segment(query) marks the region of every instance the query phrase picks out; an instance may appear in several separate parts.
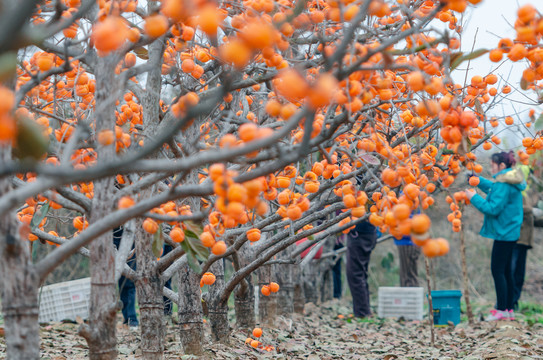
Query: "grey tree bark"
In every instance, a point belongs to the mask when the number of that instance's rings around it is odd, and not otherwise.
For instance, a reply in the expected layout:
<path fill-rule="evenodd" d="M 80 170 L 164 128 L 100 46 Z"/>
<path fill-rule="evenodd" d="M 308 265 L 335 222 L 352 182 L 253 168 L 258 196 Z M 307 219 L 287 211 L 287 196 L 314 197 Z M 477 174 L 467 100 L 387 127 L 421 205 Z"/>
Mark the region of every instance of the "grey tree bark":
<path fill-rule="evenodd" d="M 318 267 L 315 261 L 311 261 L 303 270 L 303 283 L 305 298 L 305 302 L 311 302 L 315 304 L 318 304 L 320 297 L 320 292 L 321 280 L 318 273 Z"/>
<path fill-rule="evenodd" d="M 273 326 L 277 313 L 277 295 L 272 293 L 270 296 L 264 296 L 260 290 L 263 285 L 267 285 L 270 283 L 272 270 L 273 265 L 264 265 L 256 271 L 258 271 L 259 297 L 259 321 L 261 324 L 265 324 Z"/>
<path fill-rule="evenodd" d="M 276 269 L 275 273 L 277 277 L 277 281 L 280 286 L 280 290 L 277 294 L 277 307 L 278 315 L 291 315 L 294 311 L 294 297 L 293 274 L 293 268 L 297 265 L 289 264 L 276 264 Z M 282 257 L 290 259 L 291 250 L 287 249 Z"/>
<path fill-rule="evenodd" d="M 216 276 L 216 281 L 210 288 L 207 299 L 210 326 L 213 340 L 221 342 L 225 342 L 228 340 L 230 333 L 230 326 L 228 320 L 228 306 L 227 302 L 221 302 L 220 300 L 225 286 L 224 275 L 224 265 L 222 259 L 214 263 L 209 270 Z"/>
<path fill-rule="evenodd" d="M 205 336 L 203 325 L 203 313 L 201 292 L 200 285 L 200 274 L 195 272 L 188 264 L 180 268 L 178 275 L 179 280 L 178 291 L 179 295 L 178 314 L 179 330 L 180 340 L 186 354 L 199 355 L 203 353 L 203 347 Z M 187 176 L 186 183 L 191 184 L 198 184 L 198 175 L 197 171 L 192 171 Z M 188 201 L 193 213 L 200 210 L 200 199 L 193 198 Z M 186 138 L 196 138 L 198 127 L 192 124 L 186 131 Z"/>
<path fill-rule="evenodd" d="M 136 283 L 136 290 L 140 307 L 141 350 L 144 359 L 153 360 L 162 359 L 164 350 L 165 323 L 164 314 L 164 304 L 162 292 L 164 285 L 157 268 L 157 262 L 152 250 L 153 236 L 143 232 L 136 232 L 136 251 L 138 279 Z M 146 87 L 140 100 L 142 105 L 144 130 L 146 137 L 153 139 L 156 134 L 159 123 L 159 105 L 161 90 L 161 65 L 165 39 L 161 38 L 153 42 L 149 47 L 149 63 L 156 64 L 147 74 Z M 150 197 L 154 190 L 154 186 L 140 194 L 141 199 Z M 154 1 L 148 3 L 150 11 L 156 5 Z M 138 221 L 137 229 L 141 229 L 142 221 Z"/>
<path fill-rule="evenodd" d="M 140 313 L 141 344 L 140 345 L 142 351 L 143 359 L 152 360 L 162 359 L 164 350 L 165 325 L 164 320 L 164 302 L 162 292 L 164 285 L 156 266 L 157 261 L 152 251 L 153 236 L 140 230 L 136 236 L 136 256 L 138 277 L 135 284 Z M 137 221 L 137 229 L 142 229 L 142 219 Z"/>
<path fill-rule="evenodd" d="M 255 327 L 255 302 L 253 286 L 251 280 L 251 276 L 248 276 L 237 286 L 234 295 L 236 319 L 236 324 L 238 328 L 242 328 L 251 329 Z M 252 253 L 249 248 L 249 244 L 245 243 L 238 253 L 239 257 L 240 266 L 245 266 L 250 262 L 247 260 L 252 260 Z"/>
<path fill-rule="evenodd" d="M 39 359 L 40 341 L 38 319 L 38 294 L 39 278 L 32 265 L 28 242 L 20 235 L 18 222 L 15 217 L 15 212 L 0 214 L 0 275 L 0 279 L 5 336 L 7 347 L 7 359 Z M 9 179 L 1 179 L 0 184 L 0 197 L 11 190 L 11 184 Z M 0 148 L 0 159 L 7 159 L 10 155 L 10 148 Z"/>
<path fill-rule="evenodd" d="M 318 265 L 320 274 L 322 278 L 321 297 L 321 301 L 324 302 L 329 301 L 333 299 L 333 279 L 332 268 L 333 264 L 331 258 L 327 258 L 323 259 L 322 258 L 315 261 Z M 324 252 L 326 253 L 333 250 L 334 245 L 333 241 L 326 241 L 322 247 Z"/>
<path fill-rule="evenodd" d="M 86 339 L 89 346 L 89 358 L 93 360 L 104 360 L 115 359 L 117 355 L 116 343 L 116 313 L 119 306 L 115 280 L 115 253 L 112 232 L 108 232 L 94 239 L 89 248 L 90 253 L 91 293 L 89 324 L 83 324 L 80 328 L 80 334 Z M 115 125 L 115 92 L 114 71 L 119 56 L 113 55 L 97 60 L 97 68 L 101 70 L 96 73 L 96 92 L 95 127 L 96 133 L 108 129 L 113 130 Z M 114 181 L 113 176 L 94 181 L 94 190 L 93 207 L 90 214 L 89 223 L 97 221 L 107 216 L 113 211 Z M 115 146 L 113 144 L 108 146 L 99 146 L 97 153 L 99 159 L 115 157 Z"/>
<path fill-rule="evenodd" d="M 303 314 L 304 310 L 305 301 L 305 297 L 303 283 L 303 279 L 302 272 L 300 267 L 296 265 L 293 269 L 293 284 L 294 282 L 293 291 L 293 297 L 294 295 L 293 304 L 293 309 L 295 313 L 299 314 Z"/>
<path fill-rule="evenodd" d="M 191 269 L 189 265 L 185 265 L 178 273 L 179 282 L 178 283 L 179 302 L 178 310 L 179 332 L 180 338 L 185 354 L 199 355 L 203 353 L 203 341 L 204 337 L 203 320 L 203 314 L 199 283 L 200 279 L 199 275 Z"/>

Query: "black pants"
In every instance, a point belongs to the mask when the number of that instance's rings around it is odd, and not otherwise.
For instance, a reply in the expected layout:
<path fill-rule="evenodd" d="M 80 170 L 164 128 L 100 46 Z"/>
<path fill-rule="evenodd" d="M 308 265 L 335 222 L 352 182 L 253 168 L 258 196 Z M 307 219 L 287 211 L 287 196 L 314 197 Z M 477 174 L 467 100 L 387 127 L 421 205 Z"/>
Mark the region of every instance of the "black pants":
<path fill-rule="evenodd" d="M 421 251 L 420 247 L 413 245 L 398 245 L 397 248 L 398 248 L 400 268 L 400 287 L 419 287 L 418 278 L 418 273 L 417 262 L 420 255 Z"/>
<path fill-rule="evenodd" d="M 525 277 L 526 268 L 527 252 L 529 248 L 528 246 L 520 244 L 516 244 L 513 250 L 512 259 L 512 269 L 513 273 L 514 287 L 513 308 L 516 309 L 518 308 L 518 302 L 520 298 Z"/>
<path fill-rule="evenodd" d="M 371 315 L 368 282 L 367 281 L 369 264 L 371 252 L 374 248 L 376 244 L 377 236 L 375 232 L 371 233 L 355 233 L 349 233 L 347 245 L 347 252 L 346 273 L 349 286 L 353 300 L 353 312 L 355 317 L 365 317 Z"/>
<path fill-rule="evenodd" d="M 342 294 L 342 286 L 341 269 L 342 261 L 341 257 L 340 257 L 332 268 L 333 282 L 333 297 L 338 299 L 341 298 Z M 344 247 L 342 243 L 336 243 L 334 247 L 334 250 L 340 249 Z"/>
<path fill-rule="evenodd" d="M 493 245 L 491 259 L 491 270 L 494 281 L 497 300 L 496 310 L 508 310 L 513 309 L 514 296 L 515 290 L 512 269 L 512 260 L 513 250 L 517 243 L 513 241 L 505 241 L 495 240 Z"/>

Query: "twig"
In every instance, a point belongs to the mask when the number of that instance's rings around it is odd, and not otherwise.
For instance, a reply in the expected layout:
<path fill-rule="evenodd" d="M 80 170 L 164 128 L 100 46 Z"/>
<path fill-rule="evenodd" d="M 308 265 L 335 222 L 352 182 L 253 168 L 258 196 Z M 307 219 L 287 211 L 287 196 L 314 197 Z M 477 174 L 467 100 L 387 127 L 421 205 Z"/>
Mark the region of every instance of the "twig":
<path fill-rule="evenodd" d="M 435 340 L 434 321 L 434 317 L 432 299 L 430 277 L 429 262 L 428 257 L 424 256 L 425 262 L 426 275 L 427 285 L 428 299 L 429 323 L 431 335 L 431 346 L 435 348 Z"/>

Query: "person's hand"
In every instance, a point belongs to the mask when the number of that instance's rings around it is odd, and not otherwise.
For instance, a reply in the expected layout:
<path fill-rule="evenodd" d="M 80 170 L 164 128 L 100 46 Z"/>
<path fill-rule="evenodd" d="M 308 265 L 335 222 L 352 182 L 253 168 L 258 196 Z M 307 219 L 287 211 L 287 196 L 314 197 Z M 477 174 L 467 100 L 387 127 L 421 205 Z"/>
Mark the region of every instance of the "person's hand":
<path fill-rule="evenodd" d="M 466 189 L 465 192 L 466 198 L 469 200 L 473 199 L 472 198 L 476 193 L 476 191 L 472 189 Z"/>

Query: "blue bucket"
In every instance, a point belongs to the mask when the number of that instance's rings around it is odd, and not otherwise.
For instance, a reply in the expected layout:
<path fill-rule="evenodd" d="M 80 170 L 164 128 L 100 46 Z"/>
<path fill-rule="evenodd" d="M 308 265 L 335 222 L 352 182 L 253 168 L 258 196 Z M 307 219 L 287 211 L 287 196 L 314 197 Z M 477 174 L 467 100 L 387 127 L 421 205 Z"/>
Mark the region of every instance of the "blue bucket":
<path fill-rule="evenodd" d="M 434 325 L 448 325 L 449 321 L 456 325 L 460 322 L 460 301 L 462 294 L 460 290 L 436 290 L 431 292 L 432 296 L 432 303 L 434 315 Z"/>

